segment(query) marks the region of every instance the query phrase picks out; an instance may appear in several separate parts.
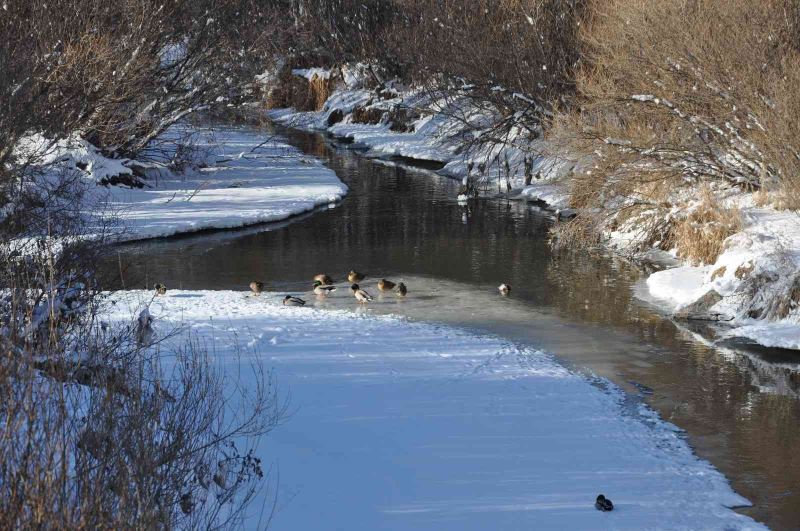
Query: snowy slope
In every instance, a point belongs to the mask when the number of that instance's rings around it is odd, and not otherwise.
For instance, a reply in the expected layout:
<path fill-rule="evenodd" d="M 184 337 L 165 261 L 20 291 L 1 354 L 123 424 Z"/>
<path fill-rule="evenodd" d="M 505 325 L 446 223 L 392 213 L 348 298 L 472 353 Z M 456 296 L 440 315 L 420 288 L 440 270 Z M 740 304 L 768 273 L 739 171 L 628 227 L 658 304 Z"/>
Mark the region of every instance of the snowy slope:
<path fill-rule="evenodd" d="M 684 265 L 652 274 L 647 280 L 650 295 L 662 301 L 670 311 L 678 311 L 697 300 L 712 289 L 723 298 L 709 310 L 722 315 L 729 326 L 724 335 L 728 337 L 744 338 L 765 346 L 800 350 L 800 223 L 797 213 L 743 204 L 741 210 L 745 223 L 744 229 L 726 239 L 723 251 L 713 265 L 698 266 Z"/>
<path fill-rule="evenodd" d="M 192 128 L 181 126 L 180 131 L 194 137 L 192 147 L 198 154 L 195 158 L 201 165 L 176 174 L 161 164 L 106 158 L 93 146 L 76 135 L 58 142 L 51 142 L 39 135 L 33 135 L 24 139 L 17 148 L 24 155 L 36 160 L 43 170 L 41 180 L 57 182 L 62 172 L 71 172 L 80 177 L 71 184 L 81 190 L 82 209 L 89 224 L 89 237 L 102 233 L 107 234 L 109 221 L 117 230 L 113 237 L 120 240 L 132 240 L 173 235 L 207 229 L 231 228 L 283 219 L 340 200 L 348 189 L 334 173 L 312 157 L 305 156 L 278 136 L 253 128 Z M 148 174 L 144 188 L 131 188 L 123 185 L 103 186 L 104 179 L 133 175 L 134 165 L 145 167 Z"/>
<path fill-rule="evenodd" d="M 264 133 L 243 129 L 222 129 L 214 132 L 200 131 L 200 146 L 211 150 L 211 164 L 207 167 L 181 175 L 161 177 L 153 188 L 135 189 L 110 187 L 109 207 L 120 214 L 126 231 L 121 239 L 138 239 L 170 235 L 212 228 L 229 228 L 280 220 L 338 200 L 347 192 L 347 188 L 333 172 L 311 157 L 307 157 L 277 137 L 271 138 Z"/>
<path fill-rule="evenodd" d="M 446 164 L 440 172 L 459 179 L 467 175 L 485 181 L 490 195 L 499 188 L 501 194 L 506 192 L 508 183 L 511 198 L 545 203 L 554 210 L 569 209 L 569 173 L 576 168 L 552 155 L 535 157 L 528 171 L 533 178 L 531 184 L 525 185 L 525 156 L 534 151 L 548 152 L 527 141 L 523 135 L 510 134 L 507 143 L 467 147 L 471 132 L 463 128 L 463 117 L 476 123 L 492 120 L 478 111 L 471 113 L 469 106 L 447 109 L 447 105 L 459 105 L 457 97 L 448 103 L 428 102 L 418 89 L 399 87 L 394 98 L 386 100 L 360 87 L 356 81 L 337 88 L 319 112 L 296 113 L 290 109 L 273 110 L 268 113 L 274 120 L 293 127 L 322 130 L 365 147 L 367 156 L 382 157 L 400 156 L 420 160 L 432 160 Z M 721 301 L 709 310 L 731 326 L 725 336 L 746 339 L 765 346 L 800 349 L 800 217 L 794 212 L 754 206 L 753 194 L 744 194 L 737 190 L 731 204 L 742 211 L 744 230 L 727 239 L 723 253 L 713 266 L 693 266 L 685 263 L 674 269 L 654 273 L 647 280 L 648 296 L 670 313 L 679 312 L 713 290 L 723 297 Z M 387 112 L 377 125 L 354 123 L 352 112 L 356 106 L 383 112 L 393 108 L 412 108 L 421 103 L 424 110 L 412 123 L 413 133 L 392 132 Z M 626 255 L 639 253 L 640 228 L 634 223 L 607 233 L 609 246 Z M 343 120 L 329 126 L 329 117 L 339 110 Z M 431 114 L 438 104 L 444 108 L 442 112 Z"/>
<path fill-rule="evenodd" d="M 759 525 L 727 508 L 748 503 L 732 491 L 725 478 L 706 462 L 696 459 L 678 431 L 644 407 L 625 404 L 622 394 L 605 381 L 594 384 L 558 365 L 549 355 L 492 337 L 481 337 L 452 328 L 350 312 L 280 307 L 278 293 L 254 297 L 242 292 L 172 291 L 149 306 L 162 335 L 182 324 L 211 346 L 221 365 L 232 372 L 240 368 L 231 346 L 238 341 L 274 368 L 282 388 L 291 391 L 293 415 L 263 442 L 258 452 L 281 471 L 277 509 L 272 529 L 395 529 L 399 530 L 540 529 L 760 529 Z M 153 296 L 148 292 L 125 292 L 113 309 L 116 319 L 126 320 Z M 601 491 L 615 502 L 615 512 L 603 514 L 593 508 L 594 499 Z"/>

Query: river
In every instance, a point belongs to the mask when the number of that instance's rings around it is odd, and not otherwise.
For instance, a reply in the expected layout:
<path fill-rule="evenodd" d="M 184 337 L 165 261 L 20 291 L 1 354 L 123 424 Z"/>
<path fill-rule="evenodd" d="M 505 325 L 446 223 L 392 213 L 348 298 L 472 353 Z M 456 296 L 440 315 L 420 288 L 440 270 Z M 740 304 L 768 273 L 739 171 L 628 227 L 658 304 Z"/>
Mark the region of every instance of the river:
<path fill-rule="evenodd" d="M 800 353 L 715 341 L 713 328 L 679 326 L 633 293 L 641 292 L 642 271 L 624 260 L 609 255 L 580 252 L 553 254 L 548 244 L 548 229 L 555 220 L 538 205 L 494 199 L 463 206 L 454 201 L 459 183 L 423 168 L 365 158 L 357 150 L 318 135 L 279 129 L 294 145 L 324 161 L 351 190 L 340 204 L 276 224 L 125 244 L 114 248 L 104 265 L 113 287 L 142 287 L 157 282 L 183 289 L 246 289 L 251 280 L 264 280 L 267 290 L 300 295 L 323 307 L 402 315 L 415 320 L 436 321 L 491 333 L 552 352 L 567 365 L 591 375 L 603 376 L 629 391 L 632 403 L 643 399 L 666 419 L 681 428 L 699 456 L 709 460 L 730 479 L 735 489 L 755 504 L 739 510 L 777 529 L 798 529 L 800 514 Z M 383 295 L 365 309 L 357 307 L 344 282 L 334 296 L 318 302 L 310 292 L 312 276 L 323 271 L 341 282 L 351 268 L 368 275 L 362 286 L 377 295 L 375 284 L 381 277 L 408 284 L 408 298 Z M 502 281 L 513 286 L 510 297 L 502 297 L 496 289 Z"/>

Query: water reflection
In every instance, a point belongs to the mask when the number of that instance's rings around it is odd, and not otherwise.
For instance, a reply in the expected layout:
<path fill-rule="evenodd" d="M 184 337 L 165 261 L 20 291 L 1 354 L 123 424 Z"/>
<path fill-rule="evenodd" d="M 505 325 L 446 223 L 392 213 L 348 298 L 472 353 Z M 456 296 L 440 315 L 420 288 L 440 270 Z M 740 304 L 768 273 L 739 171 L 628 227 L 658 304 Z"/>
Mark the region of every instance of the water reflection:
<path fill-rule="evenodd" d="M 324 158 L 351 189 L 341 204 L 283 224 L 122 246 L 108 261 L 108 272 L 118 280 L 122 262 L 126 287 L 165 282 L 169 287 L 246 290 L 251 279 L 263 280 L 269 290 L 305 294 L 310 300 L 310 278 L 322 271 L 341 281 L 350 269 L 364 270 L 370 277 L 364 284 L 370 289 L 381 276 L 407 282 L 411 294 L 406 301 L 383 295 L 371 307 L 358 309 L 346 289 L 316 305 L 372 313 L 393 313 L 487 330 L 552 352 L 575 366 L 610 379 L 646 400 L 665 417 L 685 429 L 698 454 L 711 460 L 733 481 L 735 489 L 757 505 L 744 511 L 776 528 L 794 528 L 800 520 L 800 419 L 800 361 L 795 353 L 714 342 L 714 329 L 679 327 L 631 295 L 640 277 L 639 271 L 621 259 L 578 252 L 552 255 L 546 240 L 551 217 L 534 205 L 498 201 L 458 204 L 455 199 L 458 183 L 425 171 L 363 159 L 344 149 L 332 150 L 320 136 L 291 133 L 292 141 L 308 153 Z M 511 298 L 499 298 L 496 287 L 503 281 L 514 287 Z"/>

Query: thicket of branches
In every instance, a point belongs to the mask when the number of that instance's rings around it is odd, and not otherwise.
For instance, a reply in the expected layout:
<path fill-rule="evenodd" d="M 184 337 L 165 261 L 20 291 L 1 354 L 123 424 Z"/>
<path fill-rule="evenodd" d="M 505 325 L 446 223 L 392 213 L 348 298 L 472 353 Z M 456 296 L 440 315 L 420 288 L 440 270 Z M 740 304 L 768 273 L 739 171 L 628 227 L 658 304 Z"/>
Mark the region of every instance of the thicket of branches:
<path fill-rule="evenodd" d="M 485 109 L 503 117 L 485 135 L 493 141 L 503 138 L 512 126 L 521 126 L 537 136 L 541 131 L 541 124 L 556 105 L 565 105 L 572 100 L 575 91 L 573 71 L 580 62 L 578 29 L 586 8 L 586 0 L 480 0 L 475 2 L 430 0 L 383 0 L 376 2 L 349 0 L 292 0 L 294 25 L 285 35 L 292 64 L 302 66 L 331 66 L 350 61 L 362 61 L 371 65 L 378 86 L 394 78 L 424 86 L 436 97 L 447 98 L 457 96 L 469 105 Z"/>
<path fill-rule="evenodd" d="M 704 200 L 703 209 L 720 212 L 702 221 L 710 230 L 709 252 L 694 253 L 698 231 L 682 230 L 691 216 L 670 220 L 675 190 L 732 187 L 773 192 L 774 203 L 780 207 L 798 208 L 800 165 L 800 93 L 797 89 L 800 75 L 800 4 L 786 0 L 771 0 L 763 2 L 700 0 L 655 3 L 636 0 L 600 0 L 593 2 L 590 18 L 579 33 L 586 54 L 581 68 L 575 72 L 579 102 L 567 113 L 559 114 L 550 135 L 556 150 L 584 160 L 584 169 L 571 176 L 572 201 L 579 207 L 604 207 L 596 216 L 582 215 L 578 223 L 593 232 L 592 226 L 604 227 L 598 216 L 622 214 L 615 222 L 646 212 L 653 222 L 646 245 L 658 241 L 665 249 L 677 244 L 680 252 L 692 260 L 714 262 L 724 239 L 739 227 L 725 210 Z M 573 227 L 572 235 L 582 234 Z"/>
<path fill-rule="evenodd" d="M 42 132 L 50 138 L 79 131 L 82 136 L 110 155 L 135 156 L 156 136 L 188 114 L 224 102 L 237 102 L 250 90 L 254 75 L 262 70 L 272 51 L 268 30 L 272 23 L 272 3 L 253 0 L 198 1 L 180 0 L 165 2 L 130 0 L 107 2 L 96 0 L 56 0 L 45 2 L 8 2 L 0 22 L 3 45 L 0 51 L 0 94 L 4 112 L 0 118 L 0 163 L 8 161 L 14 141 L 31 130 Z"/>
<path fill-rule="evenodd" d="M 119 0 L 65 0 L 31 1 L 11 0 L 3 3 L 0 18 L 0 486 L 0 522 L 4 528 L 201 528 L 234 526 L 266 472 L 249 446 L 278 422 L 284 412 L 269 375 L 255 365 L 255 386 L 232 394 L 224 375 L 213 369 L 204 345 L 176 340 L 145 311 L 130 323 L 113 325 L 103 322 L 105 296 L 94 265 L 116 228 L 101 204 L 87 204 L 85 174 L 45 156 L 54 143 L 78 136 L 112 157 L 148 157 L 154 139 L 190 114 L 254 97 L 255 77 L 274 56 L 272 28 L 276 2 L 255 0 Z"/>
<path fill-rule="evenodd" d="M 433 101 L 448 103 L 442 107 L 462 122 L 471 144 L 514 144 L 534 151 L 546 147 L 550 155 L 571 159 L 576 170 L 570 177 L 573 204 L 584 211 L 575 223 L 559 227 L 562 245 L 593 244 L 608 227 L 636 218 L 644 229 L 642 245 L 678 246 L 684 256 L 700 262 L 714 261 L 724 238 L 739 229 L 737 216 L 716 206 L 713 191 L 732 187 L 762 191 L 760 198 L 782 208 L 799 208 L 800 191 L 800 78 L 800 6 L 793 0 L 744 1 L 692 0 L 653 2 L 642 0 L 388 0 L 378 2 L 295 0 L 295 21 L 306 30 L 290 37 L 306 65 L 313 63 L 314 49 L 326 49 L 325 66 L 355 60 L 371 62 L 380 88 L 392 77 L 429 88 Z M 676 215 L 675 191 L 705 189 L 700 210 L 721 215 Z M 492 122 L 469 120 L 477 112 L 494 118 Z M 709 225 L 710 231 L 694 230 L 698 225 Z M 702 243 L 696 241 L 704 232 L 710 235 Z M 365 111 L 363 120 L 376 119 Z M 530 142 L 545 136 L 549 142 Z"/>

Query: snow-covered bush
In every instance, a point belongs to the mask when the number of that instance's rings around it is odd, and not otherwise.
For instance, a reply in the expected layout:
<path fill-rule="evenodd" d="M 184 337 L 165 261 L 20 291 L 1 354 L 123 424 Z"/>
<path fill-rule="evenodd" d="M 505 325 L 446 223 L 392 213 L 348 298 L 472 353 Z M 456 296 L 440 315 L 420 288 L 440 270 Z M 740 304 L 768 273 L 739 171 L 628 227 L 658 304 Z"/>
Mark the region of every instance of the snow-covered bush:
<path fill-rule="evenodd" d="M 705 184 L 751 191 L 761 189 L 783 207 L 797 207 L 798 185 L 800 144 L 797 133 L 800 122 L 798 22 L 800 11 L 795 3 L 779 0 L 761 3 L 745 2 L 644 2 L 633 0 L 594 1 L 590 19 L 579 34 L 586 54 L 575 80 L 580 104 L 557 116 L 547 136 L 558 150 L 577 159 L 591 160 L 587 170 L 572 179 L 572 196 L 577 205 L 602 208 L 618 224 L 633 215 L 641 216 L 644 211 L 657 218 L 685 219 L 671 211 L 682 204 L 681 197 L 694 194 Z M 651 239 L 669 243 L 654 233 Z M 713 262 L 713 252 L 704 259 Z M 597 225 L 608 230 L 608 223 Z"/>
<path fill-rule="evenodd" d="M 255 365 L 257 386 L 235 403 L 222 375 L 213 370 L 204 346 L 191 342 L 167 352 L 157 339 L 169 334 L 144 314 L 127 325 L 112 326 L 102 322 L 104 295 L 96 267 L 116 224 L 103 205 L 101 184 L 125 178 L 148 178 L 152 170 L 193 160 L 196 153 L 180 149 L 182 137 L 163 134 L 189 114 L 249 97 L 254 73 L 263 69 L 262 55 L 271 2 L 257 0 L 160 2 L 145 0 L 39 0 L 3 3 L 0 10 L 0 464 L 0 521 L 8 528 L 206 528 L 233 525 L 264 475 L 257 457 L 248 451 L 247 441 L 268 431 L 283 414 L 268 375 Z M 132 156 L 146 156 L 162 165 L 132 161 Z"/>

